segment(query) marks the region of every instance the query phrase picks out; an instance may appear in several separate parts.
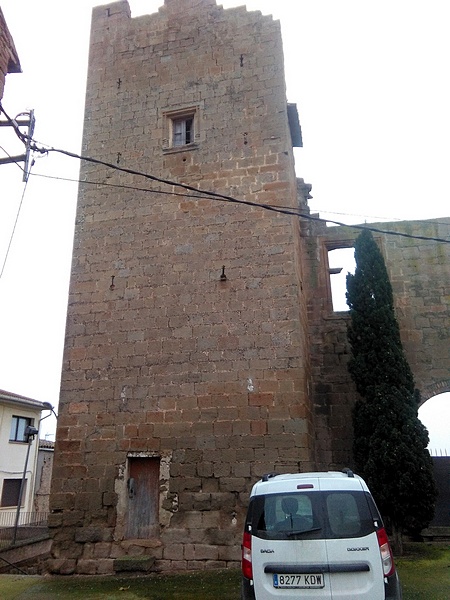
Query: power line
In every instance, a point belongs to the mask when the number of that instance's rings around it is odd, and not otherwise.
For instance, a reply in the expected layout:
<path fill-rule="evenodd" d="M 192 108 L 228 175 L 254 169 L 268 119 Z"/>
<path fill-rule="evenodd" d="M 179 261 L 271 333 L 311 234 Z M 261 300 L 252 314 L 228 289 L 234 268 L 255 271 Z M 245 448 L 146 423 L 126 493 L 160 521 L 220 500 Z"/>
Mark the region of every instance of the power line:
<path fill-rule="evenodd" d="M 236 198 L 232 196 L 209 191 L 186 184 L 163 178 L 147 173 L 124 167 L 95 158 L 81 155 L 65 150 L 51 147 L 47 148 L 43 148 L 36 145 L 35 141 L 25 134 L 23 134 L 6 113 L 0 103 L 0 109 L 13 126 L 16 133 L 23 143 L 28 143 L 30 148 L 34 151 L 43 154 L 47 154 L 50 152 L 55 152 L 63 155 L 106 167 L 117 171 L 145 178 L 162 184 L 180 188 L 197 194 L 201 194 L 201 198 L 215 199 L 262 209 L 278 213 L 297 217 L 312 221 L 324 223 L 330 223 L 338 226 L 362 230 L 367 229 L 375 233 L 380 233 L 386 235 L 400 236 L 405 238 L 429 241 L 435 241 L 441 243 L 450 243 L 450 239 L 415 235 L 397 231 L 385 230 L 365 224 L 363 225 L 349 225 L 339 221 L 317 217 L 303 212 L 297 211 L 289 207 L 279 207 Z M 161 193 L 161 191 L 143 190 L 148 192 Z"/>
<path fill-rule="evenodd" d="M 358 217 L 365 219 L 380 219 L 386 222 L 394 220 L 397 221 L 402 221 L 403 219 L 395 217 L 392 218 L 375 215 L 368 215 L 355 213 L 351 213 L 341 212 L 323 209 L 319 207 L 315 207 L 312 212 L 318 212 L 321 214 L 329 214 L 345 216 Z"/>
<path fill-rule="evenodd" d="M 297 211 L 287 207 L 278 207 L 235 198 L 233 197 L 211 192 L 180 183 L 169 180 L 165 180 L 149 174 L 122 167 L 97 159 L 80 155 L 63 150 L 55 149 L 49 149 L 56 152 L 121 171 L 144 177 L 158 182 L 196 192 L 196 194 L 183 194 L 172 191 L 156 190 L 121 184 L 114 184 L 102 182 L 96 182 L 85 180 L 73 180 L 64 178 L 35 174 L 33 176 L 38 176 L 70 181 L 82 184 L 95 185 L 127 189 L 149 193 L 163 194 L 190 198 L 220 200 L 264 209 L 283 214 L 294 216 L 308 220 L 323 223 L 331 223 L 338 226 L 362 230 L 367 229 L 375 233 L 396 236 L 413 239 L 443 243 L 450 243 L 450 239 L 441 238 L 429 236 L 421 236 L 397 231 L 385 230 L 369 225 L 348 224 L 334 220 L 326 219 L 305 213 Z"/>
<path fill-rule="evenodd" d="M 311 208 L 312 212 L 317 212 L 321 214 L 330 214 L 354 217 L 356 216 L 365 219 L 378 219 L 384 222 L 389 222 L 396 221 L 400 222 L 405 221 L 408 219 L 397 217 L 391 217 L 372 215 L 368 215 L 355 213 L 351 213 L 339 212 L 330 210 L 322 209 L 320 207 L 316 207 L 313 209 Z M 449 225 L 449 221 L 440 221 L 436 219 L 432 219 L 433 223 L 439 225 Z M 414 219 L 414 223 L 429 223 L 430 220 L 422 219 Z M 350 227 L 350 224 L 345 226 Z"/>
<path fill-rule="evenodd" d="M 185 194 L 173 191 L 158 190 L 122 184 L 115 184 L 111 183 L 76 179 L 65 177 L 48 175 L 39 173 L 32 173 L 32 176 L 81 184 L 119 188 L 158 194 L 178 196 L 184 198 L 205 199 L 205 195 L 195 194 Z M 317 208 L 312 211 L 328 214 L 339 214 L 345 216 L 358 216 L 363 218 L 382 219 L 386 222 L 390 221 L 389 217 L 373 216 L 350 213 L 344 213 L 324 210 Z M 439 221 L 433 219 L 433 223 L 439 225 L 449 225 L 449 222 Z M 422 219 L 418 219 L 413 222 L 420 223 L 426 223 L 430 221 Z M 321 217 L 317 220 L 324 222 L 331 222 Z M 393 219 L 400 222 L 406 220 L 401 218 Z M 300 217 L 304 217 L 304 213 L 295 213 Z M 344 227 L 353 227 L 349 224 L 345 224 Z M 276 208 L 288 208 L 286 207 L 273 207 Z M 433 240 L 435 238 L 425 238 Z M 265 207 L 268 205 L 260 205 Z"/>
<path fill-rule="evenodd" d="M 16 228 L 21 210 L 21 209 L 25 195 L 26 189 L 27 191 L 28 179 L 25 183 L 22 195 L 18 209 L 13 227 L 8 245 L 5 256 L 0 274 L 0 279 L 3 275 L 3 274 L 9 254 L 14 236 L 15 234 Z"/>
<path fill-rule="evenodd" d="M 6 155 L 10 160 L 11 158 L 11 164 L 15 164 L 22 172 L 25 172 L 23 168 L 16 159 L 15 161 L 14 159 L 3 146 L 0 146 L 0 148 Z"/>
<path fill-rule="evenodd" d="M 64 181 L 86 185 L 109 187 L 131 190 L 164 195 L 177 196 L 184 198 L 209 199 L 203 195 L 197 194 L 189 194 L 172 191 L 157 190 L 122 184 L 116 184 L 104 182 L 100 182 L 87 180 L 73 179 L 65 177 L 48 175 L 37 173 L 33 173 L 33 177 L 39 177 L 62 181 Z"/>

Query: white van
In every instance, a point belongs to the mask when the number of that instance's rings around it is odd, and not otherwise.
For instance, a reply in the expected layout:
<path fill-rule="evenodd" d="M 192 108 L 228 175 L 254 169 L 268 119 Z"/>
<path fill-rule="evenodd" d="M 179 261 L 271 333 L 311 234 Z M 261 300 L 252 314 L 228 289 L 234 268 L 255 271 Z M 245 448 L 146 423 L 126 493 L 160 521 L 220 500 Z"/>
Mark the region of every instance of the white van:
<path fill-rule="evenodd" d="M 322 472 L 278 475 L 269 473 L 253 486 L 245 525 L 242 550 L 242 600 L 272 600 L 276 599 L 297 600 L 400 600 L 402 596 L 390 546 L 379 512 L 365 482 L 348 469 L 343 472 Z"/>

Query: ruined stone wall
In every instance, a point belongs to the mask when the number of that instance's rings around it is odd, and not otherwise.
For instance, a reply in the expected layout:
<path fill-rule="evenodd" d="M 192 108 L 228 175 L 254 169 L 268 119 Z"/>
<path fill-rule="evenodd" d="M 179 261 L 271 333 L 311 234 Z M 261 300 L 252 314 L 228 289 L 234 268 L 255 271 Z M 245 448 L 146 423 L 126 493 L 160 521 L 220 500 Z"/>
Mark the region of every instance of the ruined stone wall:
<path fill-rule="evenodd" d="M 49 509 L 49 502 L 51 482 L 53 464 L 54 452 L 53 448 L 46 448 L 40 444 L 38 452 L 36 471 L 36 488 L 34 500 L 34 510 L 37 512 L 48 513 Z"/>
<path fill-rule="evenodd" d="M 405 352 L 423 401 L 433 396 L 450 390 L 450 244 L 436 241 L 431 238 L 450 240 L 450 218 L 440 218 L 435 220 L 411 222 L 377 223 L 370 226 L 385 231 L 399 232 L 407 236 L 373 233 L 383 253 L 393 290 L 395 308 Z M 317 460 L 319 468 L 339 468 L 352 462 L 352 428 L 351 411 L 356 398 L 356 391 L 347 371 L 349 352 L 347 337 L 348 313 L 334 313 L 332 308 L 328 262 L 328 250 L 352 246 L 359 230 L 343 227 L 317 227 L 308 232 L 308 276 L 311 358 L 313 373 L 313 400 L 316 414 Z"/>
<path fill-rule="evenodd" d="M 83 161 L 79 194 L 51 498 L 53 547 L 49 570 L 64 573 L 112 572 L 115 558 L 126 555 L 154 557 L 157 569 L 238 565 L 243 519 L 250 487 L 263 472 L 314 469 L 314 421 L 308 395 L 309 354 L 299 221 L 289 216 L 210 198 L 130 173 Z M 157 14 L 131 19 L 127 1 L 94 8 L 87 87 L 83 154 L 121 167 L 261 204 L 298 207 L 298 200 L 287 114 L 280 25 L 270 17 L 241 8 L 224 10 L 212 0 L 167 0 Z M 142 491 L 138 470 L 146 461 L 159 463 L 158 523 L 150 522 L 146 535 L 129 534 L 143 523 L 132 522 L 133 503 Z M 193 114 L 194 132 L 189 144 L 181 148 L 170 146 L 175 119 Z"/>

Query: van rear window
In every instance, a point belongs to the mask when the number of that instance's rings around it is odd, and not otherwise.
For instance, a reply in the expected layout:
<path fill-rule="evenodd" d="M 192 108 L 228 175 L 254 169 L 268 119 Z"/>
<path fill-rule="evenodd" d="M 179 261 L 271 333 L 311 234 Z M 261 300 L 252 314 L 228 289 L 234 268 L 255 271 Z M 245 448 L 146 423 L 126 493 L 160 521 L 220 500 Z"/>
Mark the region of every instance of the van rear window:
<path fill-rule="evenodd" d="M 352 537 L 362 537 L 372 532 L 376 529 L 365 492 L 345 491 L 302 491 L 291 493 L 280 493 L 257 496 L 252 499 L 249 509 L 247 525 L 251 525 L 252 534 L 265 539 L 296 539 L 300 537 L 310 539 L 338 539 Z"/>

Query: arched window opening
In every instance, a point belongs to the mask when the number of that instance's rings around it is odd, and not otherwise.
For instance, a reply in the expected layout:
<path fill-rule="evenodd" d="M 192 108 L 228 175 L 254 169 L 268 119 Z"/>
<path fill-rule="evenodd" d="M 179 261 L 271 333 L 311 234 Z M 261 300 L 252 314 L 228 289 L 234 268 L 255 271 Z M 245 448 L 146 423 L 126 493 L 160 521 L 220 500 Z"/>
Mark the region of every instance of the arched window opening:
<path fill-rule="evenodd" d="M 448 424 L 450 423 L 450 392 L 446 392 L 433 397 L 426 401 L 419 409 L 418 414 L 419 418 L 428 429 L 430 440 L 428 448 L 432 456 L 450 456 L 450 432 Z"/>

